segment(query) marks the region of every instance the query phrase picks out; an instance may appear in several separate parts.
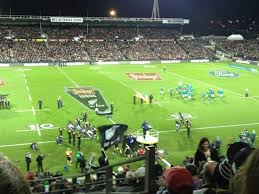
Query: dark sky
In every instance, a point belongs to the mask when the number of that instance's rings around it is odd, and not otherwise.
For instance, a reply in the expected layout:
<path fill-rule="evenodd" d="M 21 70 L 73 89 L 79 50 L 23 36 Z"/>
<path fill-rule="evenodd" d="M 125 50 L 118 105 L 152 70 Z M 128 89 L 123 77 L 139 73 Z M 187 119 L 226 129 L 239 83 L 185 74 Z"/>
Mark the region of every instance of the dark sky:
<path fill-rule="evenodd" d="M 123 17 L 150 17 L 152 10 L 153 0 L 0 0 L 0 6 L 1 14 L 5 14 L 11 9 L 12 14 L 40 15 L 40 13 L 43 15 L 77 16 L 86 16 L 88 12 L 88 16 L 107 16 L 110 8 L 116 9 L 118 13 L 117 15 Z M 258 24 L 259 18 L 259 0 L 159 0 L 160 8 L 160 17 L 182 17 L 191 19 L 191 23 L 198 28 L 207 24 L 209 20 L 217 18 L 237 18 L 242 16 L 256 18 Z"/>

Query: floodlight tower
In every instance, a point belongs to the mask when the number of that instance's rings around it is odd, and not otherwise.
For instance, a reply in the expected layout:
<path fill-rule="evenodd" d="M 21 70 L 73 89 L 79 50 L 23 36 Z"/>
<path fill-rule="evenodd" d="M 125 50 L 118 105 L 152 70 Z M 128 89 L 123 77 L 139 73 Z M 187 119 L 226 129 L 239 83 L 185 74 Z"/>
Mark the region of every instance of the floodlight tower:
<path fill-rule="evenodd" d="M 154 0 L 152 14 L 152 18 L 160 18 L 159 8 L 159 4 L 158 1 L 160 0 Z"/>

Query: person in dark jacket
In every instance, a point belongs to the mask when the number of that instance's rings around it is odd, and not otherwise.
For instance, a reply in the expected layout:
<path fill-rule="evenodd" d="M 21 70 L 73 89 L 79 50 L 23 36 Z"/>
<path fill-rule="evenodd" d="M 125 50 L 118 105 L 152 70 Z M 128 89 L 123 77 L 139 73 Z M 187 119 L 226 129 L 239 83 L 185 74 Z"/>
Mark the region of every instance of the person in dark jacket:
<path fill-rule="evenodd" d="M 200 164 L 200 162 L 205 161 L 215 161 L 219 162 L 219 157 L 217 152 L 214 148 L 210 146 L 210 142 L 209 142 L 208 138 L 204 137 L 200 140 L 198 147 L 198 148 L 195 154 L 195 164 L 198 168 Z"/>

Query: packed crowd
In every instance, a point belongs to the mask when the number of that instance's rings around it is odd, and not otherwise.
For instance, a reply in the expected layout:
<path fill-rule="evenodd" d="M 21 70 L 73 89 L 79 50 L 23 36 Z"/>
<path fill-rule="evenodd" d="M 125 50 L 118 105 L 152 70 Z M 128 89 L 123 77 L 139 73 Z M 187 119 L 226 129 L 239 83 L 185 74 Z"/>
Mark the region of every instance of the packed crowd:
<path fill-rule="evenodd" d="M 119 27 L 82 27 L 68 26 L 64 27 L 38 26 L 4 26 L 0 28 L 0 49 L 1 47 L 0 58 L 0 62 L 32 62 L 55 61 L 110 61 L 133 60 L 156 60 L 160 59 L 164 60 L 187 59 L 215 59 L 214 51 L 208 48 L 210 44 L 208 40 L 197 39 L 191 40 L 187 40 L 181 39 L 178 31 L 172 29 L 156 28 Z M 232 41 L 222 40 L 217 42 L 220 46 L 232 53 L 233 56 L 251 60 L 259 60 L 258 50 L 259 46 L 259 40 Z"/>
<path fill-rule="evenodd" d="M 151 49 L 159 56 L 161 60 L 174 60 L 187 59 L 189 58 L 187 53 L 182 49 L 180 45 L 175 42 L 174 40 L 166 41 L 158 40 L 160 41 L 148 41 L 148 43 Z"/>
<path fill-rule="evenodd" d="M 120 61 L 125 60 L 120 50 L 117 45 L 114 42 L 110 41 L 102 40 L 100 41 L 92 41 L 84 42 L 86 46 L 88 52 L 92 60 L 95 61 L 101 60 L 102 61 Z"/>
<path fill-rule="evenodd" d="M 194 47 L 192 41 L 187 45 L 177 41 L 179 34 L 177 30 L 150 28 L 135 28 L 107 27 L 103 28 L 99 27 L 80 27 L 68 26 L 64 27 L 36 26 L 9 26 L 1 28 L 0 41 L 1 52 L 0 57 L 1 62 L 34 62 L 57 61 L 108 61 L 131 60 L 147 60 L 172 59 L 212 58 L 209 50 L 196 43 Z M 6 38 L 10 39 L 7 42 Z"/>
<path fill-rule="evenodd" d="M 259 40 L 254 40 L 255 39 L 251 40 L 235 41 L 224 40 L 218 41 L 216 42 L 221 46 L 227 51 L 231 53 L 234 57 L 238 57 L 247 60 L 251 60 L 258 61 L 259 59 Z"/>

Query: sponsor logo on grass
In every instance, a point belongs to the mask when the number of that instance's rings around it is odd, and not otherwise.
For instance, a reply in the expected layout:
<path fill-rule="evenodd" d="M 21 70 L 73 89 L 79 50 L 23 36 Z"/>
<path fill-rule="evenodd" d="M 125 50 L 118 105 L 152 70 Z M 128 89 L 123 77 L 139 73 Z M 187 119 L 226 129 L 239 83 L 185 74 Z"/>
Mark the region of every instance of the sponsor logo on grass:
<path fill-rule="evenodd" d="M 78 87 L 74 88 L 66 88 L 66 92 L 73 97 L 89 108 L 91 110 L 95 111 L 96 105 L 97 103 L 98 109 L 98 110 L 102 112 L 110 108 L 109 107 L 103 96 L 99 90 L 95 88 L 91 87 Z"/>
<path fill-rule="evenodd" d="M 131 79 L 138 80 L 161 80 L 160 76 L 156 73 L 127 73 L 127 74 Z"/>
<path fill-rule="evenodd" d="M 211 71 L 210 70 L 209 75 L 218 77 L 229 78 L 234 78 L 239 77 L 239 74 L 234 72 L 224 71 Z"/>
<path fill-rule="evenodd" d="M 0 86 L 5 86 L 6 85 L 4 81 L 2 80 L 0 80 Z"/>

